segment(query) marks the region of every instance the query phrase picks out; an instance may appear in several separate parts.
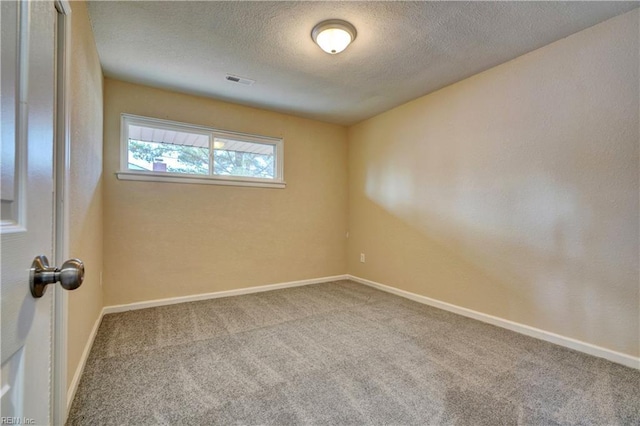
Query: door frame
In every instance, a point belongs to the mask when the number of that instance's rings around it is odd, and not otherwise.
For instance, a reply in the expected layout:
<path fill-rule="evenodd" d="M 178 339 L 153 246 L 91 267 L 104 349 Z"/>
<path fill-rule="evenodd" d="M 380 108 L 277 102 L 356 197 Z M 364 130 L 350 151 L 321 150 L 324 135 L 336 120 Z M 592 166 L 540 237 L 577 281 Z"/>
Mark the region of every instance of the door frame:
<path fill-rule="evenodd" d="M 69 103 L 71 36 L 71 3 L 67 0 L 55 0 L 56 16 L 55 79 L 54 165 L 54 239 L 53 248 L 55 265 L 61 265 L 69 256 L 69 203 L 70 151 L 70 101 Z M 53 358 L 52 373 L 51 405 L 52 409 L 51 418 L 56 425 L 62 425 L 66 423 L 69 405 L 67 389 L 67 349 L 68 293 L 60 286 L 55 286 L 54 299 L 53 332 L 53 343 L 52 354 Z"/>

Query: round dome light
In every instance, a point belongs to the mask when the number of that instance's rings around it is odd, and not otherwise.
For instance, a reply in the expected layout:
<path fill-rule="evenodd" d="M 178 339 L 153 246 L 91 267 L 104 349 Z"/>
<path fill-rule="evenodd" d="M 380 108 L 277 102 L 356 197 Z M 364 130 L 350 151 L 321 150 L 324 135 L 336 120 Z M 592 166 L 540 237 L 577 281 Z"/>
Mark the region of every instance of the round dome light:
<path fill-rule="evenodd" d="M 321 49 L 330 54 L 336 54 L 342 52 L 356 37 L 357 32 L 354 26 L 346 21 L 333 19 L 321 22 L 314 27 L 311 34 L 312 38 L 318 45 Z"/>

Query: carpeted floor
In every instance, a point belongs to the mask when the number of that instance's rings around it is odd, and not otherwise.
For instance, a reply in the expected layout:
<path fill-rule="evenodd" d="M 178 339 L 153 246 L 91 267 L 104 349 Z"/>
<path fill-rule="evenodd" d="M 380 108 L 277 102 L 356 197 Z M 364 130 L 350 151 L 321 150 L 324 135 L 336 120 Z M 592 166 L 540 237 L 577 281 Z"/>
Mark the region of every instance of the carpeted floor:
<path fill-rule="evenodd" d="M 285 425 L 306 424 L 343 425 L 471 425 L 640 424 L 640 371 L 625 367 L 369 288 L 348 280 L 228 298 L 181 304 L 108 315 L 104 317 L 70 412 L 69 425 L 161 425 L 262 424 Z"/>

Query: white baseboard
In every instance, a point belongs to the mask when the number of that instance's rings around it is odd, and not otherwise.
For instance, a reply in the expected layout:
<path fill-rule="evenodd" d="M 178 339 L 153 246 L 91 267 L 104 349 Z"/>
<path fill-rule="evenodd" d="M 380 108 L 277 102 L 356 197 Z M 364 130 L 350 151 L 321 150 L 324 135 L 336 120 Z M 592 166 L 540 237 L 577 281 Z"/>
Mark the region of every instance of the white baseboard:
<path fill-rule="evenodd" d="M 114 313 L 147 308 L 188 302 L 235 296 L 287 288 L 327 282 L 348 279 L 348 275 L 338 275 L 319 278 L 295 281 L 259 286 L 223 291 L 185 296 L 161 299 L 118 305 L 106 306 L 104 309 L 104 314 Z"/>
<path fill-rule="evenodd" d="M 469 309 L 389 286 L 348 274 L 348 279 L 366 285 L 424 304 L 448 311 L 529 336 L 598 357 L 636 369 L 640 369 L 640 358 L 618 352 L 588 343 L 529 326 Z"/>
<path fill-rule="evenodd" d="M 64 418 L 68 417 L 69 411 L 74 398 L 83 372 L 97 333 L 100 324 L 105 312 L 104 307 L 95 322 L 86 343 L 78 365 L 75 372 L 70 386 L 67 392 L 67 416 Z"/>

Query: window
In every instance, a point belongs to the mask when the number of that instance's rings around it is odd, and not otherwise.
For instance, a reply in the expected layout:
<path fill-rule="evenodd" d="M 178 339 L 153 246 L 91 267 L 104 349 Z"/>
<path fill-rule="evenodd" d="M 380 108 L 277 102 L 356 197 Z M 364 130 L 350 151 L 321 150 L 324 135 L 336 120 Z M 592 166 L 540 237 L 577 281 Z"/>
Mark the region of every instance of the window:
<path fill-rule="evenodd" d="M 151 118 L 122 114 L 121 119 L 121 170 L 117 173 L 118 179 L 174 182 L 273 187 L 284 188 L 283 169 L 283 143 L 282 139 L 224 131 L 206 127 Z"/>

